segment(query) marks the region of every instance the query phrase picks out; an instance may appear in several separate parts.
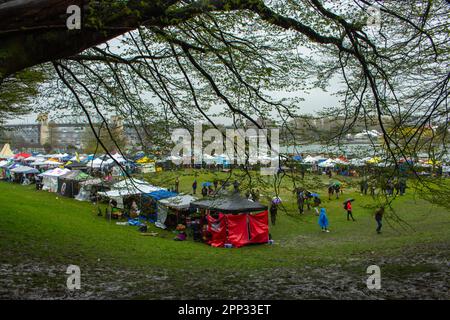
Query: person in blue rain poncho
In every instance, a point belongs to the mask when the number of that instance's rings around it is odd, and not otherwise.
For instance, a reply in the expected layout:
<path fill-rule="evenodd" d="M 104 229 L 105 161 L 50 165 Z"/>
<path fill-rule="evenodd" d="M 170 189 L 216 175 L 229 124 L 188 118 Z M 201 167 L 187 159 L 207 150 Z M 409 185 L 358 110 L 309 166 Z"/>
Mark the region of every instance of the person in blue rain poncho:
<path fill-rule="evenodd" d="M 318 221 L 321 228 L 323 232 L 329 232 L 328 227 L 328 223 L 329 225 L 328 219 L 325 208 L 321 208 L 320 210 L 319 219 Z"/>

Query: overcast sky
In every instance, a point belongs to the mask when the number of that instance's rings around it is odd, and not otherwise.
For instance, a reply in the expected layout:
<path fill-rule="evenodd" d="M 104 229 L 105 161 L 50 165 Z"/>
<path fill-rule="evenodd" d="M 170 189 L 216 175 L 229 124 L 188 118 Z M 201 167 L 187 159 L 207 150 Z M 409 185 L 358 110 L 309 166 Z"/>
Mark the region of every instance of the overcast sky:
<path fill-rule="evenodd" d="M 311 90 L 310 94 L 306 95 L 300 91 L 293 96 L 297 96 L 304 98 L 306 100 L 300 103 L 301 109 L 301 113 L 311 113 L 313 114 L 325 107 L 334 106 L 338 104 L 338 99 L 336 96 L 332 96 L 332 93 L 337 90 L 339 86 L 337 82 L 330 84 L 329 91 L 325 93 L 322 89 L 317 89 Z M 31 124 L 36 123 L 36 114 L 32 113 L 32 114 L 25 116 L 21 118 L 16 118 L 8 121 L 9 124 Z M 226 123 L 226 119 L 217 119 L 218 121 Z M 290 98 L 294 95 L 291 93 L 289 96 Z M 275 98 L 283 97 L 281 96 L 276 96 Z"/>
<path fill-rule="evenodd" d="M 313 114 L 326 107 L 338 106 L 338 97 L 331 95 L 342 86 L 340 83 L 339 79 L 334 78 L 329 81 L 328 91 L 326 92 L 318 88 L 311 90 L 308 95 L 303 92 L 277 93 L 272 97 L 275 99 L 287 98 L 288 97 L 292 98 L 299 97 L 304 99 L 304 101 L 299 103 L 301 110 L 298 111 L 303 114 L 307 113 L 309 114 Z M 13 124 L 32 124 L 36 123 L 36 118 L 37 114 L 33 113 L 32 114 L 19 118 L 11 119 L 6 123 Z M 119 55 L 125 47 L 121 44 L 120 37 L 119 38 L 113 39 L 108 42 L 109 49 Z M 214 117 L 213 114 L 221 112 L 222 105 L 218 105 L 216 109 L 212 108 L 210 111 L 211 117 L 215 121 L 219 123 L 228 124 L 232 124 L 232 119 Z M 315 56 L 310 49 L 300 46 L 296 49 L 299 54 L 308 56 L 311 59 L 315 59 Z M 57 114 L 61 117 L 61 112 Z"/>

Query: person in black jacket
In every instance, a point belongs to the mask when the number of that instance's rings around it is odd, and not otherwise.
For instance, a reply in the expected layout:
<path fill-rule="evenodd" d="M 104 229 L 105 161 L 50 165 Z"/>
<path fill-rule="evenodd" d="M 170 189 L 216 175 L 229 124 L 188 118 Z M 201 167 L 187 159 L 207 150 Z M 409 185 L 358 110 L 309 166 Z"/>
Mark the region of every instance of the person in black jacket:
<path fill-rule="evenodd" d="M 272 203 L 270 208 L 271 222 L 273 226 L 275 226 L 277 213 L 278 207 L 277 209 L 277 204 L 273 203 Z"/>
<path fill-rule="evenodd" d="M 197 184 L 197 180 L 194 180 L 193 185 L 192 183 L 193 194 L 196 194 Z"/>
<path fill-rule="evenodd" d="M 382 224 L 382 220 L 384 212 L 384 208 L 382 206 L 375 211 L 375 219 L 377 223 L 377 227 L 376 231 L 379 235 L 381 232 Z"/>
<path fill-rule="evenodd" d="M 206 197 L 208 194 L 208 190 L 206 186 L 203 186 L 202 190 L 201 191 L 203 197 Z"/>

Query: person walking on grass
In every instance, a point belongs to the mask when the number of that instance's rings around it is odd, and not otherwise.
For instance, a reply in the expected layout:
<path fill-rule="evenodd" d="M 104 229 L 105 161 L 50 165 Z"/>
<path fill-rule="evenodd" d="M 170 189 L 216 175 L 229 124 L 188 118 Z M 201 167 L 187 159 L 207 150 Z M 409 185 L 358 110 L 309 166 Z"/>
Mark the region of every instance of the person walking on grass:
<path fill-rule="evenodd" d="M 297 203 L 300 215 L 301 213 L 302 215 L 304 211 L 305 195 L 305 191 L 303 189 L 299 189 L 297 192 Z"/>
<path fill-rule="evenodd" d="M 336 195 L 336 199 L 339 199 L 339 194 L 341 191 L 341 187 L 339 183 L 335 183 L 334 188 L 335 193 Z"/>
<path fill-rule="evenodd" d="M 356 221 L 353 216 L 352 213 L 352 206 L 351 201 L 346 201 L 344 205 L 344 207 L 347 212 L 347 221 L 349 221 L 351 216 L 351 219 L 354 221 Z"/>
<path fill-rule="evenodd" d="M 195 195 L 196 194 L 197 184 L 197 180 L 194 180 L 193 184 L 192 185 L 193 194 Z"/>
<path fill-rule="evenodd" d="M 276 203 L 272 202 L 271 205 L 270 210 L 271 222 L 274 227 L 276 223 L 277 212 L 278 208 Z"/>
<path fill-rule="evenodd" d="M 377 223 L 377 227 L 376 231 L 379 235 L 381 232 L 382 224 L 382 220 L 384 212 L 384 207 L 379 207 L 375 212 L 375 219 Z"/>
<path fill-rule="evenodd" d="M 331 200 L 332 195 L 333 197 L 334 191 L 334 185 L 332 184 L 330 184 L 328 188 L 328 192 L 329 200 Z"/>
<path fill-rule="evenodd" d="M 201 191 L 203 197 L 206 197 L 208 194 L 208 190 L 206 186 L 203 186 L 202 190 Z"/>
<path fill-rule="evenodd" d="M 175 192 L 178 193 L 179 193 L 179 178 L 177 177 L 175 181 Z"/>
<path fill-rule="evenodd" d="M 322 232 L 331 232 L 328 230 L 328 226 L 329 224 L 328 219 L 325 208 L 321 208 L 320 211 L 320 213 L 318 221 L 319 225 L 321 228 Z"/>

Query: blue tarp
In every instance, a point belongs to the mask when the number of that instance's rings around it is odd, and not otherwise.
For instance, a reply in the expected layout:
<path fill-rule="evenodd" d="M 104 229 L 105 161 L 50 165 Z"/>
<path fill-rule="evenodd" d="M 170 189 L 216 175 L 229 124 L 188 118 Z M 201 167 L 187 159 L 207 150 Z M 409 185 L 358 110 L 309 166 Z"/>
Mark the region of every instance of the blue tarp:
<path fill-rule="evenodd" d="M 158 190 L 147 194 L 145 195 L 152 198 L 157 201 L 159 200 L 168 198 L 176 196 L 178 194 L 173 192 L 165 190 Z"/>
<path fill-rule="evenodd" d="M 137 218 L 135 219 L 130 219 L 128 220 L 128 224 L 131 226 L 140 226 L 145 225 Z"/>
<path fill-rule="evenodd" d="M 145 157 L 145 153 L 141 151 L 137 153 L 131 158 L 135 161 L 136 161 L 144 157 Z"/>
<path fill-rule="evenodd" d="M 300 161 L 302 161 L 302 157 L 299 155 L 295 155 L 294 157 L 293 155 L 293 160 Z"/>
<path fill-rule="evenodd" d="M 10 165 L 6 168 L 8 169 L 12 169 L 20 165 L 18 163 L 14 163 Z"/>

